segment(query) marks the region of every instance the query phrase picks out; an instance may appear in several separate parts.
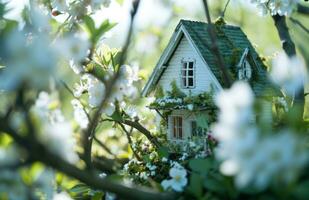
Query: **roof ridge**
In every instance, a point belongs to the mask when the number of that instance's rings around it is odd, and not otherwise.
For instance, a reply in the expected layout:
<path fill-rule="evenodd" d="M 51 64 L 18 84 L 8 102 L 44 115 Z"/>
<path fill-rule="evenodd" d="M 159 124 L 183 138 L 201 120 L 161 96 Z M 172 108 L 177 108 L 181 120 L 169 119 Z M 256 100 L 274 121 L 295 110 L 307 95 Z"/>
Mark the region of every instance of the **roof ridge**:
<path fill-rule="evenodd" d="M 181 19 L 179 23 L 179 24 L 188 23 L 186 22 L 192 23 L 196 23 L 208 25 L 208 23 L 206 22 L 196 20 L 182 19 Z M 225 24 L 223 25 L 219 25 L 227 28 L 231 28 L 240 29 L 240 26 L 229 24 Z M 215 22 L 212 22 L 212 24 L 216 25 Z"/>

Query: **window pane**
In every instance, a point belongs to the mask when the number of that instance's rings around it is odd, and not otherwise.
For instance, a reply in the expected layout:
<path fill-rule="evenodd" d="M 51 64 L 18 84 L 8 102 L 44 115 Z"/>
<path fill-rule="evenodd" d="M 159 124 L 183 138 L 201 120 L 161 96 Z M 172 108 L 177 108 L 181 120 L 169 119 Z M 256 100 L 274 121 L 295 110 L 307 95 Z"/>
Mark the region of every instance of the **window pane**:
<path fill-rule="evenodd" d="M 193 62 L 189 62 L 189 69 L 193 69 Z"/>
<path fill-rule="evenodd" d="M 182 70 L 182 76 L 186 76 L 186 70 Z"/>
<path fill-rule="evenodd" d="M 185 87 L 187 87 L 186 77 L 185 77 L 183 78 L 182 79 L 184 88 Z"/>
<path fill-rule="evenodd" d="M 196 130 L 197 132 L 196 127 L 197 129 L 196 125 L 196 121 L 192 121 L 191 124 L 191 129 L 192 133 L 191 131 L 192 136 L 196 136 Z"/>
<path fill-rule="evenodd" d="M 176 119 L 177 118 L 173 117 L 173 137 L 176 138 Z"/>
<path fill-rule="evenodd" d="M 193 70 L 189 70 L 188 73 L 189 76 L 193 76 Z"/>
<path fill-rule="evenodd" d="M 182 117 L 177 117 L 177 123 L 178 127 L 176 128 L 178 128 L 177 133 L 178 131 L 178 136 L 177 134 L 178 138 L 178 139 L 182 139 Z"/>
<path fill-rule="evenodd" d="M 189 77 L 191 78 L 188 78 L 188 86 L 193 86 L 193 77 Z"/>

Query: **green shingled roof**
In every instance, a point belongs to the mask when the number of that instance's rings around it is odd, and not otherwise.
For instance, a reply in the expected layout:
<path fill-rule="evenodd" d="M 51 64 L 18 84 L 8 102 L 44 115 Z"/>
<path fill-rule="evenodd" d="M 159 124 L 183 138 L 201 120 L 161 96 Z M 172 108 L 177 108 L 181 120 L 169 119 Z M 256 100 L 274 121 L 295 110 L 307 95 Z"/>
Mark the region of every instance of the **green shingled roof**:
<path fill-rule="evenodd" d="M 253 69 L 252 77 L 249 82 L 254 92 L 257 96 L 269 96 L 270 92 L 274 92 L 279 95 L 279 90 L 273 86 L 267 78 L 267 72 L 265 66 L 245 34 L 239 27 L 235 26 L 227 25 L 221 22 L 214 25 L 216 31 L 218 47 L 221 54 L 224 60 L 229 73 L 234 81 L 237 80 L 237 65 L 240 60 L 240 58 L 246 48 L 249 48 L 249 61 Z M 225 88 L 225 84 L 222 78 L 221 72 L 216 64 L 215 57 L 208 47 L 211 43 L 207 28 L 209 24 L 201 22 L 184 20 L 181 20 L 176 28 L 175 32 L 177 32 L 179 28 L 183 26 L 185 30 L 188 34 L 191 40 L 197 48 L 200 53 L 221 85 Z M 152 80 L 154 85 L 156 84 L 164 70 L 158 70 L 157 65 L 153 75 L 154 80 Z M 172 37 L 170 43 L 176 39 Z M 153 85 L 152 86 L 150 90 L 152 90 Z"/>

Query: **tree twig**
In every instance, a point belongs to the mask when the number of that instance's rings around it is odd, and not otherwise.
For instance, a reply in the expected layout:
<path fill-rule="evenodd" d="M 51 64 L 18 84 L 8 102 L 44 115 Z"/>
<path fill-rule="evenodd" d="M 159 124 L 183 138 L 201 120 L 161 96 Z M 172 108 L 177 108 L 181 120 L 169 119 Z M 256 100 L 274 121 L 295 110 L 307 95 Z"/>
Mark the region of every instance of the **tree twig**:
<path fill-rule="evenodd" d="M 309 34 L 309 29 L 298 20 L 294 18 L 290 17 L 289 19 L 295 24 L 299 26 L 301 28 L 308 34 Z"/>
<path fill-rule="evenodd" d="M 148 140 L 157 148 L 160 148 L 161 146 L 161 145 L 156 138 L 152 136 L 150 131 L 149 131 L 144 127 L 137 121 L 124 120 L 123 123 L 130 126 L 134 128 L 140 132 L 144 135 L 145 135 Z"/>
<path fill-rule="evenodd" d="M 299 4 L 298 3 L 297 8 L 298 13 L 305 14 L 305 15 L 309 15 L 309 7 Z"/>
<path fill-rule="evenodd" d="M 112 153 L 110 149 L 96 137 L 94 136 L 95 143 L 96 141 L 104 150 L 115 158 L 116 158 L 116 155 Z"/>
<path fill-rule="evenodd" d="M 223 10 L 221 14 L 221 17 L 224 18 L 227 8 L 230 2 L 230 0 L 227 0 L 227 1 Z"/>
<path fill-rule="evenodd" d="M 217 43 L 217 39 L 215 31 L 213 25 L 211 21 L 210 14 L 208 6 L 207 0 L 202 0 L 204 7 L 205 13 L 207 20 L 208 24 L 207 29 L 212 43 L 211 43 L 210 47 L 211 47 L 210 49 L 215 57 L 216 59 L 216 63 L 221 71 L 223 80 L 224 80 L 226 86 L 229 87 L 231 86 L 231 79 L 227 71 L 227 69 L 222 56 L 219 50 Z"/>
<path fill-rule="evenodd" d="M 120 123 L 118 123 L 122 129 L 125 133 L 128 140 L 128 142 L 131 148 L 133 153 L 137 160 L 142 161 L 141 157 L 139 155 L 135 150 L 135 148 L 133 148 L 133 142 L 131 138 L 131 134 L 127 131 L 124 125 Z M 132 132 L 133 128 L 131 126 L 131 131 L 129 132 Z"/>

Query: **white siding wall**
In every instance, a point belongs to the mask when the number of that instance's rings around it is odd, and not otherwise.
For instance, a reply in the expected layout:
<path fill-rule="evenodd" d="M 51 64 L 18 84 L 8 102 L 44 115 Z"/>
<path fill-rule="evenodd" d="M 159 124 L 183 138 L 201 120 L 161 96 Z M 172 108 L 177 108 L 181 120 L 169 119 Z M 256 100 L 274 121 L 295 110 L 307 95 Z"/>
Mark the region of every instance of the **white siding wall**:
<path fill-rule="evenodd" d="M 203 61 L 197 52 L 184 35 L 178 46 L 169 62 L 167 67 L 161 77 L 158 84 L 162 87 L 164 91 L 170 91 L 171 87 L 169 86 L 174 79 L 180 89 L 187 94 L 189 94 L 189 90 L 194 95 L 210 90 L 210 85 L 215 86 L 214 80 L 210 73 L 211 73 L 209 69 L 205 65 Z M 181 88 L 181 80 L 180 73 L 182 65 L 182 59 L 195 59 L 195 88 L 191 89 L 187 89 Z"/>

